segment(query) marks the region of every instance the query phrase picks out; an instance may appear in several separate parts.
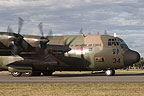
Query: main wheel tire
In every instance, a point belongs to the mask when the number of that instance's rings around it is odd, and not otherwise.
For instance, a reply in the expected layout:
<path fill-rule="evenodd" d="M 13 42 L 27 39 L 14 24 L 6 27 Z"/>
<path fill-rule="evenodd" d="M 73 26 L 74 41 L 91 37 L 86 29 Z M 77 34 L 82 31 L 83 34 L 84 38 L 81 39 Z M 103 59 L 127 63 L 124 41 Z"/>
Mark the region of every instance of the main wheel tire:
<path fill-rule="evenodd" d="M 54 72 L 50 71 L 47 71 L 43 72 L 43 75 L 46 76 L 52 76 L 52 73 Z"/>
<path fill-rule="evenodd" d="M 26 75 L 24 76 L 32 76 L 32 72 L 26 72 L 22 74 Z"/>
<path fill-rule="evenodd" d="M 114 76 L 115 74 L 115 70 L 111 69 L 113 70 L 106 70 L 105 73 L 107 76 Z"/>
<path fill-rule="evenodd" d="M 20 72 L 11 72 L 12 76 L 17 77 L 19 77 L 23 74 Z"/>
<path fill-rule="evenodd" d="M 24 73 L 26 77 L 27 76 L 40 76 L 41 74 L 41 72 L 34 71 L 32 72 L 26 72 Z"/>

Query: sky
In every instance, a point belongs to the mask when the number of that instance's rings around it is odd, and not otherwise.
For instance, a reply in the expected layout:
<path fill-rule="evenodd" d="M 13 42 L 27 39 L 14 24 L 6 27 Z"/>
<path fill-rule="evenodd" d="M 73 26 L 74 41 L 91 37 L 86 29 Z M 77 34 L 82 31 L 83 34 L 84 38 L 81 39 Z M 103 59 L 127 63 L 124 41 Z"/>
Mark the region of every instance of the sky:
<path fill-rule="evenodd" d="M 54 34 L 57 35 L 72 35 L 79 34 L 80 29 L 83 28 L 83 33 L 88 34 L 86 33 L 96 34 L 99 32 L 100 34 L 104 34 L 104 30 L 106 30 L 109 35 L 114 35 L 112 34 L 117 33 L 117 36 L 125 40 L 125 41 L 132 50 L 136 50 L 137 51 L 144 57 L 144 42 L 143 44 L 144 38 L 144 0 L 0 0 L 0 31 L 7 31 L 7 26 L 10 25 L 14 31 L 15 32 L 17 32 L 18 21 L 18 17 L 20 17 L 24 19 L 24 25 L 22 29 L 22 34 L 33 35 L 40 35 L 40 33 L 38 29 L 38 24 L 43 21 L 43 25 L 44 33 L 46 36 L 51 29 L 52 29 Z"/>

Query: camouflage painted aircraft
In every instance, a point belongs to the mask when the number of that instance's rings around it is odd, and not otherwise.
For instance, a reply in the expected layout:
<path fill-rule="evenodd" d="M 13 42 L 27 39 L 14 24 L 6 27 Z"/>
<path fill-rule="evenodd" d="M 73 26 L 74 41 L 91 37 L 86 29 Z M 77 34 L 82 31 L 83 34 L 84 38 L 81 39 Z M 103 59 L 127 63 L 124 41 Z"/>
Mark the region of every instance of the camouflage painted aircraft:
<path fill-rule="evenodd" d="M 41 31 L 42 36 L 38 36 L 20 35 L 20 31 L 19 30 L 17 35 L 16 33 L 2 32 L 0 34 L 0 70 L 3 71 L 9 71 L 14 77 L 20 76 L 23 74 L 31 76 L 37 76 L 41 75 L 41 73 L 46 76 L 50 76 L 53 72 L 58 71 L 105 71 L 106 76 L 111 76 L 115 75 L 115 71 L 116 69 L 120 69 L 133 64 L 139 61 L 140 57 L 139 53 L 128 48 L 128 47 L 124 41 L 120 38 L 112 36 L 106 35 L 82 35 L 60 36 L 49 36 L 45 37 L 44 38 L 41 24 L 41 22 L 39 26 Z"/>

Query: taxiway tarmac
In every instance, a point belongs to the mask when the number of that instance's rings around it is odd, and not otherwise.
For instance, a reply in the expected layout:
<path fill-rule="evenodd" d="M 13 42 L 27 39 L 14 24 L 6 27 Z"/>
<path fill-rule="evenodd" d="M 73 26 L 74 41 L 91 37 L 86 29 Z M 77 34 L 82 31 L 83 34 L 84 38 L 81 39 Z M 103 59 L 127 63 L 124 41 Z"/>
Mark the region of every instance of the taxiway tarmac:
<path fill-rule="evenodd" d="M 139 74 L 117 74 L 114 76 L 106 76 L 102 73 L 100 74 L 55 74 L 52 76 L 43 76 L 27 77 L 23 76 L 19 77 L 14 77 L 9 74 L 0 74 L 0 83 L 144 83 L 144 75 L 143 73 Z"/>

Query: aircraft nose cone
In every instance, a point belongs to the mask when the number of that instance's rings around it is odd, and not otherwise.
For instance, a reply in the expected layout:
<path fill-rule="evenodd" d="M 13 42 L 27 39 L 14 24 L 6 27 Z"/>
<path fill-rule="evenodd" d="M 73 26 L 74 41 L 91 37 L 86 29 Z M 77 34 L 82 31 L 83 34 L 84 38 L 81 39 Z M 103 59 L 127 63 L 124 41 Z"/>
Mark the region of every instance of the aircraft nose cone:
<path fill-rule="evenodd" d="M 125 52 L 124 57 L 124 62 L 125 66 L 128 66 L 133 64 L 139 61 L 140 59 L 140 54 L 138 52 L 131 50 L 129 50 Z"/>

